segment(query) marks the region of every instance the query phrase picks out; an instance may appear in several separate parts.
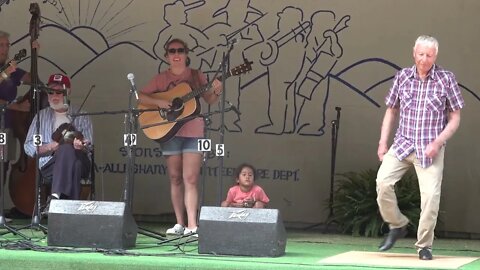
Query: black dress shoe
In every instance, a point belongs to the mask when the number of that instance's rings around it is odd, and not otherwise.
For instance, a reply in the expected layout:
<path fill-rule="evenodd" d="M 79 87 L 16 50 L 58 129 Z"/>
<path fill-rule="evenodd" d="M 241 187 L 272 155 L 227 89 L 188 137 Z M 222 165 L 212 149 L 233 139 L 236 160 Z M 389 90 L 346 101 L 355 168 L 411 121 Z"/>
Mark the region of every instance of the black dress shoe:
<path fill-rule="evenodd" d="M 429 248 L 423 247 L 425 248 L 422 248 L 419 252 L 419 259 L 422 260 L 432 260 L 433 258 L 432 254 Z"/>
<path fill-rule="evenodd" d="M 389 233 L 382 243 L 381 243 L 379 247 L 379 251 L 386 251 L 392 248 L 397 240 L 406 236 L 407 234 L 407 226 L 404 226 L 404 227 L 392 229 L 389 232 Z"/>

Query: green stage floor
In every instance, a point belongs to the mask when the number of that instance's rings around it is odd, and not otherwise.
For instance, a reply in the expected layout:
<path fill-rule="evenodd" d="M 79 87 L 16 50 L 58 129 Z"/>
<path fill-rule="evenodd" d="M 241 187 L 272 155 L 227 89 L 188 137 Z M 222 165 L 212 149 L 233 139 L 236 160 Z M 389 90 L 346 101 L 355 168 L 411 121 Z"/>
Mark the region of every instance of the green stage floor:
<path fill-rule="evenodd" d="M 0 269 L 130 269 L 260 269 L 357 269 L 393 269 L 389 267 L 341 266 L 330 266 L 319 263 L 321 259 L 349 251 L 376 251 L 381 238 L 368 238 L 331 234 L 324 234 L 320 231 L 312 230 L 287 230 L 288 235 L 286 255 L 275 258 L 265 258 L 198 254 L 197 248 L 198 242 L 187 243 L 188 239 L 182 239 L 166 244 L 159 245 L 160 240 L 142 235 L 138 235 L 136 247 L 128 250 L 103 250 L 48 247 L 46 236 L 41 232 L 28 229 L 20 231 L 33 239 L 29 241 L 9 233 L 0 237 Z M 444 255 L 468 257 L 480 257 L 480 240 L 437 239 L 434 244 L 434 255 Z M 392 252 L 411 254 L 416 252 L 413 248 L 414 238 L 406 238 L 399 241 Z M 164 232 L 166 227 L 160 224 L 141 224 L 154 231 Z M 469 270 L 480 269 L 480 259 L 459 268 Z M 0 230 L 6 232 L 4 228 Z"/>

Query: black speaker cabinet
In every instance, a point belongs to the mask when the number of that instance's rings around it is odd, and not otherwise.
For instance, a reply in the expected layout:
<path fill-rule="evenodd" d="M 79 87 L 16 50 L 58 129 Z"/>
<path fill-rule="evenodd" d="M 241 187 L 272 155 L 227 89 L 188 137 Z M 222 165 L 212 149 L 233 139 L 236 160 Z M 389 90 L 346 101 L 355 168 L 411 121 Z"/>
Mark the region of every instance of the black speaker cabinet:
<path fill-rule="evenodd" d="M 199 226 L 199 243 L 198 247 L 199 253 L 208 254 L 240 255 L 245 256 L 272 257 L 280 256 L 285 254 L 286 240 L 286 233 L 280 213 L 277 209 L 234 208 L 227 207 L 201 207 Z"/>
<path fill-rule="evenodd" d="M 47 240 L 49 246 L 60 246 L 83 247 L 115 249 L 123 249 L 135 246 L 138 228 L 129 209 L 124 202 L 91 201 L 69 200 L 51 200 L 48 216 L 48 236 Z"/>

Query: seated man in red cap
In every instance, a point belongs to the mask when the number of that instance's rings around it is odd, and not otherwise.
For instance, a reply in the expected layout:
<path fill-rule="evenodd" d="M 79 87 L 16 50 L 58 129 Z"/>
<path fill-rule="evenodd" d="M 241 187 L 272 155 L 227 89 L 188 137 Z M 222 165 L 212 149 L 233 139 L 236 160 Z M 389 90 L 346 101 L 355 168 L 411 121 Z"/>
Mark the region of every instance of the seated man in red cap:
<path fill-rule="evenodd" d="M 41 110 L 34 118 L 29 128 L 24 147 L 26 154 L 32 157 L 39 154 L 39 166 L 42 177 L 48 181 L 51 179 L 51 194 L 47 201 L 47 207 L 51 199 L 79 199 L 81 188 L 81 179 L 88 176 L 91 164 L 88 153 L 88 147 L 92 142 L 92 135 L 93 133 L 91 119 L 87 116 L 72 117 L 69 115 L 78 113 L 78 109 L 74 106 L 70 106 L 67 98 L 70 93 L 70 80 L 67 76 L 60 74 L 54 74 L 49 77 L 47 86 L 48 100 L 49 106 Z M 37 119 L 40 114 L 39 130 L 37 132 Z"/>

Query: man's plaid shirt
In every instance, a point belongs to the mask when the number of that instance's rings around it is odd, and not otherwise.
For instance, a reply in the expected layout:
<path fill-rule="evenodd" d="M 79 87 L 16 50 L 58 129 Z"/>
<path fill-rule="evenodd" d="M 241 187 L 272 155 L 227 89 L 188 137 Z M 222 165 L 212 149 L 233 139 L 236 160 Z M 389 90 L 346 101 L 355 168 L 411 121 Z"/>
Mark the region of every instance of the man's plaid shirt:
<path fill-rule="evenodd" d="M 386 98 L 386 105 L 391 108 L 399 108 L 400 114 L 399 126 L 396 132 L 393 144 L 393 148 L 398 159 L 402 160 L 415 151 L 416 156 L 421 162 L 421 166 L 425 168 L 432 164 L 433 160 L 425 155 L 426 146 L 431 142 L 442 132 L 446 125 L 448 120 L 448 113 L 463 108 L 465 103 L 457 82 L 453 73 L 438 66 L 434 65 L 423 82 L 416 71 L 416 67 L 405 68 L 397 72 L 392 86 Z"/>

